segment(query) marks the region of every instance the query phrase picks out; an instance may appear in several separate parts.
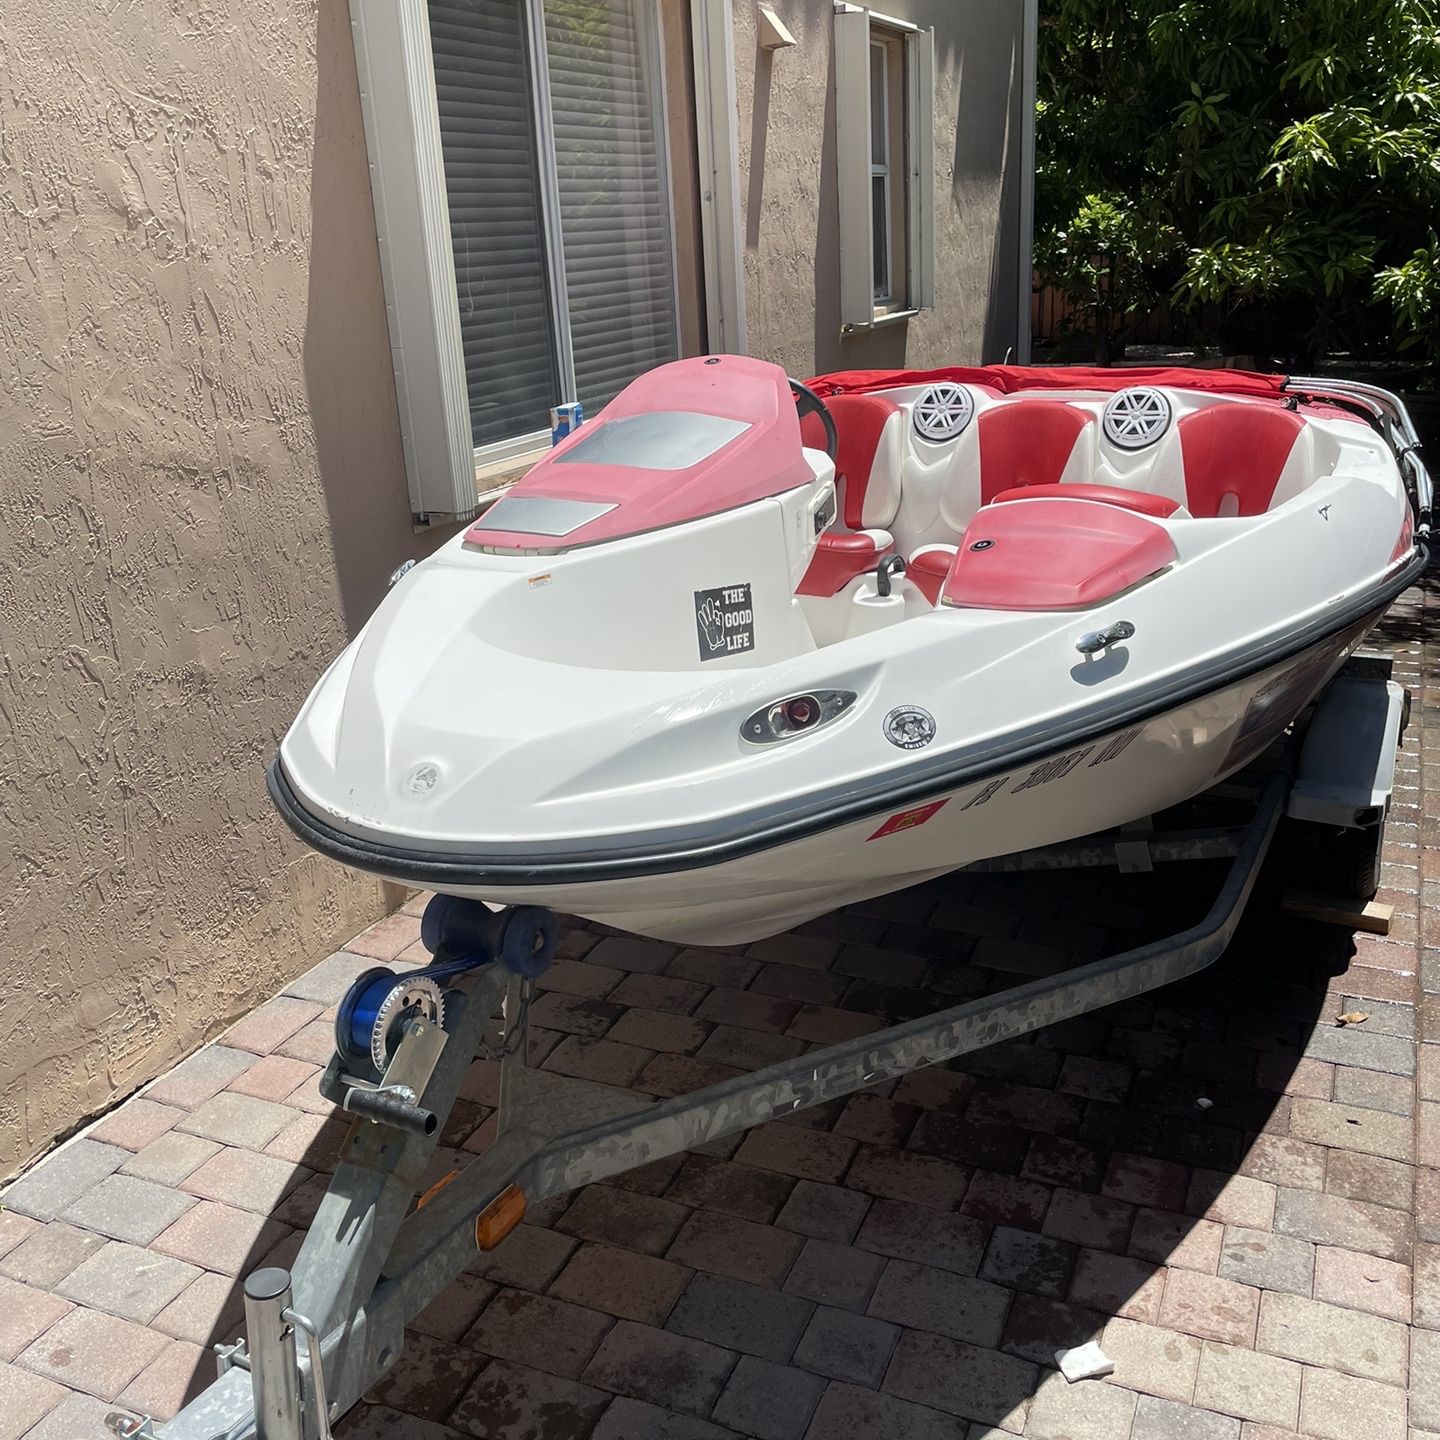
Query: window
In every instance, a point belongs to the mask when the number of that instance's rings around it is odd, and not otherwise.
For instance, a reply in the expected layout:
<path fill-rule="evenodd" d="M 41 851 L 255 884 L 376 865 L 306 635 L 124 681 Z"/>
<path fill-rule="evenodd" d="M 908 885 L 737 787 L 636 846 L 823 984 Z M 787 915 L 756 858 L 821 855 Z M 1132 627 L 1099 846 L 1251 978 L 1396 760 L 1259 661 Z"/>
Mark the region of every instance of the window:
<path fill-rule="evenodd" d="M 464 514 L 475 508 L 476 467 L 504 461 L 546 442 L 550 406 L 578 398 L 590 417 L 639 373 L 678 356 L 678 334 L 657 0 L 354 0 L 352 8 L 412 504 L 418 512 Z"/>
<path fill-rule="evenodd" d="M 835 20 L 842 324 L 847 331 L 906 316 L 933 305 L 934 195 L 934 119 L 933 34 L 851 5 L 838 6 Z"/>
<path fill-rule="evenodd" d="M 869 87 L 871 150 L 871 181 L 872 255 L 875 303 L 878 307 L 888 304 L 895 296 L 891 266 L 893 228 L 891 210 L 891 163 L 890 51 L 899 49 L 892 42 L 871 31 Z"/>

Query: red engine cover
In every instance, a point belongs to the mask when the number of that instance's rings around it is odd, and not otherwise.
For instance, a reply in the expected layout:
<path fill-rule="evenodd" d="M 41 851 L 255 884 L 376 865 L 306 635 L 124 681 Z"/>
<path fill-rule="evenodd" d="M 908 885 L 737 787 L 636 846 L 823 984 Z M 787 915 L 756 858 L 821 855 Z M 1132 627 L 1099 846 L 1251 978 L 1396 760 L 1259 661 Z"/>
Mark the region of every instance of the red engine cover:
<path fill-rule="evenodd" d="M 1095 605 L 1154 574 L 1177 559 L 1173 541 L 1164 527 L 1130 510 L 1069 499 L 1042 499 L 1027 503 L 984 506 L 968 526 L 941 596 L 944 604 L 961 607 L 1021 610 L 1070 609 Z"/>

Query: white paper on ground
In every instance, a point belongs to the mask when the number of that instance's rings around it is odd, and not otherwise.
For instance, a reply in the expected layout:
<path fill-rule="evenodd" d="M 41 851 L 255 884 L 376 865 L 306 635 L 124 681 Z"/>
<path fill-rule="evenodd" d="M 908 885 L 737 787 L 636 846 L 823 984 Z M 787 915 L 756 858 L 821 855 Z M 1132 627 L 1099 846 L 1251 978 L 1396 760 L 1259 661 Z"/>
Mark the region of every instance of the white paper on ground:
<path fill-rule="evenodd" d="M 1097 1378 L 1112 1374 L 1115 1365 L 1094 1340 L 1072 1349 L 1056 1351 L 1055 1357 L 1056 1363 L 1067 1380 L 1071 1382 L 1089 1378 Z"/>

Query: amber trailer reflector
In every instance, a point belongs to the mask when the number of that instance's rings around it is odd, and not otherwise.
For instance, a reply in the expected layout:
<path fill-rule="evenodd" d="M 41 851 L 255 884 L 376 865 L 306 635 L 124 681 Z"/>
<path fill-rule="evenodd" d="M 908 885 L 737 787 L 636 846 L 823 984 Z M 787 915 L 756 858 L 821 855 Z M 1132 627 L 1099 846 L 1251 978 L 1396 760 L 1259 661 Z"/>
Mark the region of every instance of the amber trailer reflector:
<path fill-rule="evenodd" d="M 475 1228 L 477 1248 L 487 1251 L 499 1244 L 524 1217 L 527 1203 L 524 1191 L 517 1185 L 511 1184 L 477 1215 Z"/>
<path fill-rule="evenodd" d="M 460 1171 L 456 1169 L 448 1173 L 434 1184 L 420 1196 L 416 1203 L 417 1211 L 422 1208 L 451 1183 L 459 1177 Z"/>

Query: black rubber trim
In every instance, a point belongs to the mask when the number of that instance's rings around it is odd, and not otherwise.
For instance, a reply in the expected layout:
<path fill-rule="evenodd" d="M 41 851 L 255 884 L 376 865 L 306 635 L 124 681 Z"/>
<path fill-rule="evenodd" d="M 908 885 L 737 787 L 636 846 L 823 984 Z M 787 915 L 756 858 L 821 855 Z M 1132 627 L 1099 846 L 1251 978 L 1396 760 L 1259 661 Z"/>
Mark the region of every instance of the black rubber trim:
<path fill-rule="evenodd" d="M 1059 721 L 1036 738 L 947 770 L 932 771 L 910 783 L 876 782 L 800 814 L 760 823 L 702 842 L 640 845 L 601 852 L 558 852 L 480 862 L 448 853 L 393 847 L 349 835 L 319 820 L 296 796 L 277 754 L 267 769 L 268 790 L 284 822 L 311 848 L 348 866 L 425 886 L 535 886 L 588 883 L 708 867 L 737 859 L 868 817 L 877 817 L 907 803 L 924 801 L 1137 722 L 1141 722 L 1318 645 L 1374 613 L 1375 618 L 1426 569 L 1430 552 L 1422 541 L 1409 563 L 1389 579 L 1344 607 L 1247 657 L 1232 668 L 1214 667 L 1147 695 L 1142 704 L 1073 728 Z M 743 815 L 730 823 L 743 825 Z"/>

